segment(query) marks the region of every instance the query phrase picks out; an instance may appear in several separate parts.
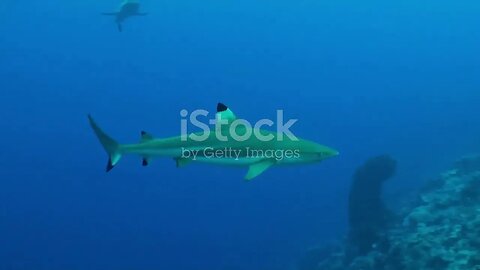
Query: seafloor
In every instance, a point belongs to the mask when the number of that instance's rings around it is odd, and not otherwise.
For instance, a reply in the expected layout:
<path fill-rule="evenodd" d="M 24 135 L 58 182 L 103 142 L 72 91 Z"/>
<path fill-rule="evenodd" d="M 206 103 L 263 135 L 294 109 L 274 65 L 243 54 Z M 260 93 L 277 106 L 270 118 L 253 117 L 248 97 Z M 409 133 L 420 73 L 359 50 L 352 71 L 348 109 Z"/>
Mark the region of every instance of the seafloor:
<path fill-rule="evenodd" d="M 300 270 L 419 270 L 469 270 L 480 269 L 480 156 L 470 156 L 460 159 L 451 170 L 445 172 L 421 190 L 416 200 L 406 209 L 394 214 L 391 224 L 387 225 L 382 229 L 372 226 L 378 230 L 376 234 L 375 243 L 371 244 L 368 251 L 362 254 L 353 252 L 356 244 L 349 235 L 341 245 L 334 247 L 311 250 L 301 265 Z"/>

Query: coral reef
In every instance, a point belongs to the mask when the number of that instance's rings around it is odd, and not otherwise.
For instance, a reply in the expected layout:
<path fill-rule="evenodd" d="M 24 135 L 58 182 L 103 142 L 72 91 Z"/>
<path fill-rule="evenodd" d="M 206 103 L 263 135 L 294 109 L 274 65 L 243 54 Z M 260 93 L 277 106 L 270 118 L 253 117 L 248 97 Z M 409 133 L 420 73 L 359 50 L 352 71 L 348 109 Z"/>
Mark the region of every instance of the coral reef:
<path fill-rule="evenodd" d="M 414 206 L 399 215 L 401 219 L 386 230 L 384 236 L 377 239 L 390 243 L 385 249 L 376 248 L 378 244 L 374 243 L 371 250 L 366 254 L 347 260 L 348 252 L 348 240 L 338 252 L 333 253 L 327 258 L 314 265 L 310 270 L 334 270 L 338 269 L 347 270 L 440 270 L 469 270 L 480 269 L 480 156 L 471 156 L 459 160 L 453 169 L 444 173 L 432 184 L 423 190 Z"/>

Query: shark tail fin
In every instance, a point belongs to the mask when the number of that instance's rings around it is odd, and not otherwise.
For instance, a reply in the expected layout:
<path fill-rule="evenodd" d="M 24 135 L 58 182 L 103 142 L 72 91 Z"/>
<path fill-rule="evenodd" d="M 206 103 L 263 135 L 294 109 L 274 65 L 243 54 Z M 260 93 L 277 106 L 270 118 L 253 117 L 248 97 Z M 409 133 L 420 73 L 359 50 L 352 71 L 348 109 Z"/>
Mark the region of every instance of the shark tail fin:
<path fill-rule="evenodd" d="M 106 167 L 106 171 L 108 172 L 113 169 L 116 164 L 118 163 L 122 156 L 120 150 L 120 145 L 112 138 L 108 135 L 98 126 L 94 120 L 91 115 L 88 115 L 89 123 L 97 137 L 100 142 L 107 153 L 109 157 L 109 159 Z"/>

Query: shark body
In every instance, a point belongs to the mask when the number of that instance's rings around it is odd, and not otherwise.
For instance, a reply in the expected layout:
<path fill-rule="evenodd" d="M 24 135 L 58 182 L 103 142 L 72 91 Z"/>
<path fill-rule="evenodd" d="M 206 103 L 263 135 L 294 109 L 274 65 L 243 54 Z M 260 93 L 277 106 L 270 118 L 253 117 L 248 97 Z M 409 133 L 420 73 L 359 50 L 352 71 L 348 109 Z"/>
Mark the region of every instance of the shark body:
<path fill-rule="evenodd" d="M 336 150 L 304 139 L 284 137 L 280 140 L 278 133 L 265 130 L 254 131 L 264 136 L 270 136 L 270 140 L 266 141 L 254 136 L 250 136 L 244 140 L 238 140 L 236 136 L 243 136 L 247 134 L 253 134 L 254 130 L 240 125 L 235 130 L 235 136 L 230 133 L 228 128 L 209 132 L 194 133 L 195 136 L 204 136 L 203 140 L 195 140 L 181 136 L 161 139 L 157 139 L 142 130 L 140 142 L 135 144 L 119 144 L 104 132 L 89 114 L 89 122 L 96 135 L 109 157 L 106 170 L 110 172 L 124 154 L 135 154 L 143 157 L 143 165 L 147 166 L 152 158 L 161 157 L 173 158 L 179 168 L 193 162 L 200 162 L 218 165 L 249 167 L 245 180 L 250 180 L 258 176 L 273 166 L 296 165 L 316 163 L 338 155 Z M 229 108 L 220 103 L 217 107 L 217 119 L 236 120 L 235 115 Z M 218 135 L 219 131 L 223 135 L 221 140 Z"/>
<path fill-rule="evenodd" d="M 118 12 L 114 12 L 102 13 L 104 15 L 111 16 L 115 16 L 115 21 L 117 25 L 119 31 L 122 32 L 123 30 L 123 22 L 127 19 L 131 17 L 138 16 L 143 16 L 147 15 L 147 13 L 143 13 L 139 11 L 140 7 L 140 5 L 137 1 L 127 0 L 122 3 Z"/>

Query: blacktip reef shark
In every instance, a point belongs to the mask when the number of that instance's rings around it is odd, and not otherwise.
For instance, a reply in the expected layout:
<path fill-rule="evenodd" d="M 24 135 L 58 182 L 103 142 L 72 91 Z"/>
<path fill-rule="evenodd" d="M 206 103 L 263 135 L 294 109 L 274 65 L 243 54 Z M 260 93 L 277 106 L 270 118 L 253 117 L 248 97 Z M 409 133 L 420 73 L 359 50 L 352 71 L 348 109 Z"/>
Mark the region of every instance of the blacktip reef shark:
<path fill-rule="evenodd" d="M 292 165 L 299 165 L 319 162 L 339 154 L 336 150 L 310 141 L 297 138 L 291 138 L 286 136 L 280 139 L 280 133 L 250 127 L 243 125 L 236 125 L 236 128 L 232 129 L 236 119 L 235 115 L 225 104 L 219 103 L 217 107 L 216 119 L 228 122 L 223 128 L 217 128 L 213 131 L 203 131 L 182 136 L 159 139 L 142 130 L 140 142 L 135 144 L 120 144 L 102 130 L 90 115 L 88 116 L 91 127 L 109 157 L 106 169 L 107 172 L 113 169 L 124 154 L 136 154 L 143 158 L 143 166 L 147 166 L 152 158 L 159 157 L 166 157 L 173 158 L 178 168 L 193 162 L 201 162 L 219 165 L 230 165 L 244 167 L 249 167 L 245 179 L 250 180 L 258 176 L 273 166 Z M 270 136 L 271 140 L 265 140 L 256 136 L 250 136 L 246 139 L 240 140 L 232 134 L 239 136 L 253 133 L 255 131 L 264 136 Z M 192 139 L 190 135 L 199 136 L 204 136 L 203 140 Z"/>
<path fill-rule="evenodd" d="M 111 16 L 115 16 L 115 21 L 117 25 L 119 32 L 123 32 L 123 22 L 128 18 L 136 16 L 144 16 L 148 14 L 146 13 L 139 12 L 140 7 L 140 3 L 134 0 L 125 0 L 120 6 L 120 10 L 116 12 L 102 13 L 104 15 Z"/>

